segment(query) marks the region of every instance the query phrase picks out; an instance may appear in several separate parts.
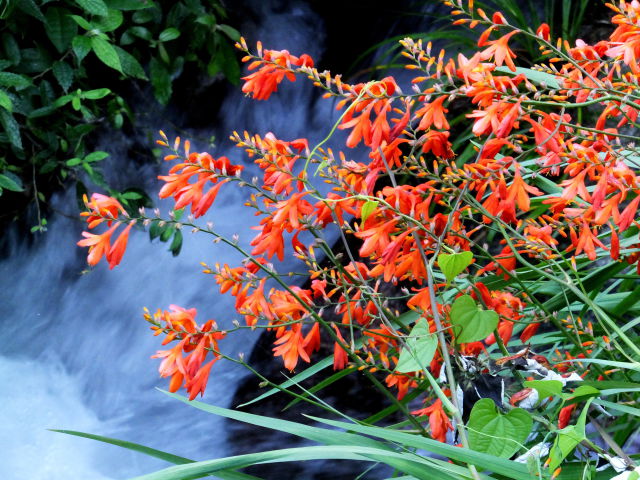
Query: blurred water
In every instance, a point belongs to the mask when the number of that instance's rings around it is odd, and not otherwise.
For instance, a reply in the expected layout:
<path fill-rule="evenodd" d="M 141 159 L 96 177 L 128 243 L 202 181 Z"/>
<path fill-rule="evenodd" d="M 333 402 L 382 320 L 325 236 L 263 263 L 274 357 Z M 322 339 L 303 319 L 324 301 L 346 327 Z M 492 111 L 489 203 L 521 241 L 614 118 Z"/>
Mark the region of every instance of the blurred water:
<path fill-rule="evenodd" d="M 134 231 L 122 264 L 111 272 L 102 264 L 84 275 L 86 251 L 75 246 L 83 226 L 76 220 L 57 213 L 49 218 L 49 231 L 29 246 L 14 237 L 7 258 L 0 262 L 0 453 L 0 478 L 7 480 L 109 479 L 130 477 L 166 465 L 162 462 L 110 446 L 45 430 L 51 428 L 78 430 L 133 441 L 198 460 L 225 454 L 225 437 L 220 420 L 165 397 L 153 387 L 166 388 L 167 382 L 157 378 L 158 360 L 148 358 L 161 346 L 141 317 L 142 307 L 167 308 L 170 303 L 197 308 L 199 322 L 214 317 L 223 328 L 233 321 L 233 298 L 219 296 L 211 276 L 199 274 L 201 261 L 237 263 L 241 258 L 204 236 L 185 235 L 183 251 L 177 259 L 170 256 L 165 245 L 149 245 L 148 235 Z M 221 146 L 211 153 L 216 157 L 225 154 L 239 163 L 243 153 L 231 147 L 226 139 L 234 129 L 248 129 L 263 134 L 270 130 L 283 139 L 293 139 L 317 130 L 317 138 L 325 132 L 308 113 L 312 95 L 309 84 L 297 82 L 267 104 L 244 98 L 239 89 L 232 90 L 222 104 L 218 123 L 205 132 L 192 132 L 194 136 L 215 134 Z M 241 28 L 249 40 L 260 38 L 272 48 L 308 53 L 317 58 L 321 52 L 321 22 L 303 2 L 289 2 L 289 9 L 275 8 L 256 0 L 251 7 L 259 14 Z M 247 227 L 256 220 L 252 212 L 243 208 L 244 192 L 224 188 L 209 217 L 225 235 L 240 234 L 240 243 L 246 247 L 254 234 Z M 153 166 L 137 166 L 125 154 L 131 139 L 121 139 L 118 132 L 103 139 L 104 149 L 113 154 L 107 167 L 111 181 L 126 178 L 154 178 L 160 172 Z M 237 380 L 245 373 L 222 361 L 214 367 L 205 398 L 207 402 L 228 406 Z M 249 353 L 257 335 L 238 333 L 225 340 L 222 347 L 226 354 Z M 72 192 L 53 198 L 54 209 L 76 216 Z M 147 130 L 164 127 L 170 135 L 171 129 L 151 118 Z M 326 119 L 332 106 L 326 105 L 317 117 Z M 146 182 L 150 192 L 158 191 L 157 181 Z M 256 173 L 248 164 L 247 178 Z"/>

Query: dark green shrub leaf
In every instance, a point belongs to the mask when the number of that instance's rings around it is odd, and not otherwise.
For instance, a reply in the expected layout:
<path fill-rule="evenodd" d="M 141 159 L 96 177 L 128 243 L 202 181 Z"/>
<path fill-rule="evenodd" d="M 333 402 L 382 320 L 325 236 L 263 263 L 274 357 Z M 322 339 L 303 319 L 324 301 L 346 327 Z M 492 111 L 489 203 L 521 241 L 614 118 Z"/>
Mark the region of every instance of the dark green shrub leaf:
<path fill-rule="evenodd" d="M 49 69 L 52 65 L 52 60 L 48 52 L 42 48 L 28 48 L 22 50 L 22 61 L 20 66 L 23 72 L 28 74 L 31 73 L 39 74 L 45 70 Z"/>
<path fill-rule="evenodd" d="M 465 270 L 471 263 L 473 259 L 473 254 L 468 251 L 451 254 L 440 254 L 437 259 L 439 268 L 444 274 L 448 285 L 459 274 Z"/>
<path fill-rule="evenodd" d="M 64 53 L 71 45 L 72 40 L 77 33 L 77 27 L 76 23 L 70 16 L 70 12 L 66 9 L 51 7 L 46 12 L 47 23 L 46 28 L 47 35 L 59 53 Z"/>
<path fill-rule="evenodd" d="M 503 458 L 509 458 L 516 452 L 525 441 L 531 431 L 533 424 L 530 414 L 521 408 L 515 408 L 504 415 L 499 412 L 493 400 L 486 398 L 482 398 L 473 406 L 467 426 L 469 430 L 469 445 L 471 449 Z"/>
<path fill-rule="evenodd" d="M 169 248 L 169 249 L 173 256 L 176 256 L 180 253 L 183 241 L 183 236 L 180 230 L 176 230 L 171 244 Z"/>
<path fill-rule="evenodd" d="M 72 45 L 75 55 L 80 63 L 85 57 L 91 49 L 91 42 L 89 38 L 84 36 L 77 36 L 73 38 Z"/>
<path fill-rule="evenodd" d="M 12 87 L 19 91 L 29 87 L 33 84 L 30 78 L 24 75 L 21 75 L 9 72 L 0 72 L 0 86 L 5 87 Z"/>
<path fill-rule="evenodd" d="M 0 122 L 9 140 L 12 145 L 19 150 L 22 150 L 22 141 L 19 124 L 16 121 L 12 114 L 8 111 L 4 109 L 0 109 Z"/>
<path fill-rule="evenodd" d="M 7 93 L 3 90 L 0 90 L 0 106 L 9 112 L 13 112 L 13 105 L 11 99 Z"/>
<path fill-rule="evenodd" d="M 91 48 L 98 58 L 106 65 L 122 73 L 122 69 L 118 55 L 112 44 L 103 39 L 98 37 L 91 37 Z"/>
<path fill-rule="evenodd" d="M 469 295 L 462 295 L 455 300 L 452 306 L 450 316 L 452 326 L 453 325 L 457 343 L 465 343 L 482 340 L 492 333 L 497 326 L 499 318 L 495 311 L 481 309 Z"/>
<path fill-rule="evenodd" d="M 84 159 L 84 161 L 89 162 L 98 162 L 103 160 L 108 157 L 109 157 L 109 153 L 102 151 L 96 151 L 87 155 Z"/>
<path fill-rule="evenodd" d="M 435 334 L 430 333 L 427 321 L 418 321 L 412 330 L 409 336 L 406 340 L 406 344 L 400 353 L 398 363 L 395 370 L 400 373 L 405 373 L 419 371 L 424 367 L 428 367 L 434 355 L 438 345 L 438 341 Z"/>
<path fill-rule="evenodd" d="M 111 92 L 112 91 L 107 88 L 99 88 L 101 89 L 96 89 L 87 91 L 82 93 L 82 97 L 88 99 L 93 100 L 97 100 L 103 98 L 111 93 Z"/>
<path fill-rule="evenodd" d="M 123 22 L 123 14 L 119 10 L 109 9 L 106 15 L 93 22 L 94 27 L 103 32 L 110 32 L 117 29 Z"/>
<path fill-rule="evenodd" d="M 29 15 L 34 17 L 44 23 L 47 22 L 45 18 L 37 4 L 32 0 L 15 0 L 15 4 L 18 9 Z"/>
<path fill-rule="evenodd" d="M 76 0 L 76 3 L 84 10 L 89 13 L 93 15 L 106 16 L 109 10 L 103 0 Z"/>
<path fill-rule="evenodd" d="M 138 37 L 144 40 L 148 41 L 152 39 L 152 35 L 150 31 L 146 28 L 142 26 L 133 26 L 127 30 L 127 32 L 134 36 Z"/>
<path fill-rule="evenodd" d="M 76 15 L 70 15 L 70 18 L 74 20 L 80 27 L 88 31 L 93 29 L 93 26 L 84 18 L 80 16 Z"/>
<path fill-rule="evenodd" d="M 151 81 L 154 91 L 154 93 L 157 99 L 161 104 L 166 105 L 171 97 L 172 91 L 171 79 L 169 73 L 163 64 L 153 57 L 150 63 L 150 71 Z"/>
<path fill-rule="evenodd" d="M 114 45 L 114 48 L 119 58 L 122 68 L 123 73 L 129 76 L 137 78 L 144 80 L 148 79 L 145 73 L 143 68 L 135 57 L 127 52 L 127 51 L 119 47 Z"/>
<path fill-rule="evenodd" d="M 116 9 L 124 11 L 131 10 L 139 10 L 155 6 L 152 0 L 105 0 L 108 7 L 112 9 Z"/>
<path fill-rule="evenodd" d="M 163 42 L 167 42 L 176 39 L 180 36 L 180 31 L 175 28 L 171 27 L 162 31 L 159 36 L 159 40 Z"/>
<path fill-rule="evenodd" d="M 222 24 L 217 26 L 217 28 L 227 35 L 233 42 L 239 41 L 241 35 L 240 34 L 236 29 L 228 25 Z"/>
<path fill-rule="evenodd" d="M 221 42 L 219 50 L 216 59 L 219 59 L 222 72 L 231 83 L 235 85 L 239 84 L 241 72 L 235 50 L 228 42 Z"/>
<path fill-rule="evenodd" d="M 74 74 L 73 70 L 67 63 L 59 61 L 54 64 L 52 68 L 53 73 L 56 79 L 64 91 L 67 92 L 71 86 L 73 82 Z"/>
<path fill-rule="evenodd" d="M 14 66 L 20 64 L 21 56 L 20 47 L 12 34 L 5 32 L 2 37 L 2 39 L 4 50 L 6 56 Z"/>
<path fill-rule="evenodd" d="M 2 174 L 0 174 L 0 187 L 3 189 L 18 192 L 24 191 L 20 178 L 10 172 L 5 172 Z"/>

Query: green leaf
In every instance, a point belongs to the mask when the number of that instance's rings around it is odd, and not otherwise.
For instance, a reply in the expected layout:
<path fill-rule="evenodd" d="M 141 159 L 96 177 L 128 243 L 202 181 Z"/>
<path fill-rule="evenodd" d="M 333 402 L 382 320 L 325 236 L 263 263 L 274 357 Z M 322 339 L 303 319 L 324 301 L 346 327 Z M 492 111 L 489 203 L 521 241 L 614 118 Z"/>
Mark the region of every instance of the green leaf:
<path fill-rule="evenodd" d="M 392 429 L 372 426 L 366 426 L 338 421 L 329 420 L 312 416 L 307 416 L 311 419 L 325 424 L 370 436 L 381 438 L 389 442 L 393 442 L 404 446 L 423 450 L 455 460 L 475 465 L 483 470 L 488 470 L 511 479 L 524 480 L 531 480 L 530 475 L 525 465 L 491 455 L 453 446 L 423 436 L 397 431 Z"/>
<path fill-rule="evenodd" d="M 508 67 L 497 67 L 496 71 L 503 73 L 514 75 L 524 74 L 531 82 L 539 85 L 545 83 L 549 88 L 556 89 L 560 88 L 560 84 L 554 75 L 548 73 L 521 67 L 516 67 L 516 71 L 512 72 Z"/>
<path fill-rule="evenodd" d="M 109 8 L 123 11 L 136 10 L 151 8 L 155 6 L 152 0 L 105 0 Z"/>
<path fill-rule="evenodd" d="M 486 398 L 482 398 L 476 402 L 471 412 L 467 426 L 469 430 L 468 436 L 470 448 L 477 451 L 487 453 L 504 458 L 509 458 L 520 448 L 530 433 L 533 425 L 533 421 L 529 413 L 520 408 L 515 408 L 504 415 L 499 412 L 493 400 Z"/>
<path fill-rule="evenodd" d="M 435 334 L 430 333 L 427 321 L 419 321 L 413 328 L 405 342 L 406 344 L 400 353 L 399 359 L 395 371 L 401 373 L 406 373 L 420 371 L 424 368 L 428 367 L 432 360 L 438 345 L 438 341 Z"/>
<path fill-rule="evenodd" d="M 33 84 L 30 78 L 24 75 L 21 75 L 9 72 L 0 72 L 0 86 L 5 87 L 12 87 L 19 91 L 29 87 Z"/>
<path fill-rule="evenodd" d="M 216 55 L 216 61 L 229 82 L 235 85 L 239 83 L 241 73 L 236 51 L 233 46 L 226 42 L 222 42 Z"/>
<path fill-rule="evenodd" d="M 106 5 L 103 0 L 75 0 L 78 5 L 85 11 L 93 15 L 106 16 L 108 13 L 108 9 Z"/>
<path fill-rule="evenodd" d="M 473 254 L 469 251 L 462 252 L 451 254 L 442 254 L 438 255 L 438 265 L 440 269 L 444 274 L 448 285 L 459 274 L 465 270 L 471 263 L 473 259 Z"/>
<path fill-rule="evenodd" d="M 123 22 L 123 14 L 118 10 L 113 9 L 109 9 L 106 15 L 93 22 L 93 26 L 97 29 L 104 33 L 113 31 L 117 29 Z"/>
<path fill-rule="evenodd" d="M 91 41 L 88 37 L 82 36 L 75 36 L 72 41 L 72 47 L 75 54 L 79 62 L 81 62 L 89 52 L 91 49 Z"/>
<path fill-rule="evenodd" d="M 166 42 L 171 41 L 178 38 L 180 35 L 180 31 L 174 27 L 170 27 L 162 31 L 159 36 L 159 40 L 162 42 Z"/>
<path fill-rule="evenodd" d="M 49 38 L 59 53 L 64 53 L 71 45 L 72 40 L 77 33 L 77 26 L 75 21 L 69 16 L 70 12 L 66 9 L 54 7 L 50 7 L 46 12 L 47 23 L 45 28 Z"/>
<path fill-rule="evenodd" d="M 70 159 L 65 162 L 66 166 L 70 167 L 74 167 L 79 165 L 83 163 L 83 161 L 81 158 L 75 157 L 71 159 Z"/>
<path fill-rule="evenodd" d="M 89 31 L 93 29 L 93 26 L 84 18 L 80 16 L 76 15 L 70 15 L 71 20 L 72 19 L 82 28 Z"/>
<path fill-rule="evenodd" d="M 452 306 L 450 316 L 452 326 L 453 325 L 457 343 L 465 343 L 482 340 L 491 334 L 497 326 L 499 318 L 497 313 L 492 310 L 484 310 L 479 308 L 473 298 L 468 295 L 462 295 L 455 300 Z"/>
<path fill-rule="evenodd" d="M 540 400 L 541 399 L 560 394 L 562 390 L 563 385 L 561 381 L 557 380 L 529 380 L 531 381 L 526 381 L 522 384 L 528 388 L 535 388 L 538 392 Z"/>
<path fill-rule="evenodd" d="M 120 47 L 113 45 L 119 57 L 123 72 L 126 75 L 144 80 L 148 80 L 143 68 L 135 57 Z"/>
<path fill-rule="evenodd" d="M 46 19 L 40 10 L 37 4 L 32 0 L 14 0 L 17 8 L 27 14 L 39 20 L 44 23 L 46 23 Z"/>
<path fill-rule="evenodd" d="M 169 250 L 172 254 L 174 256 L 178 256 L 182 248 L 183 236 L 180 230 L 176 230 L 174 234 L 172 242 L 170 245 Z"/>
<path fill-rule="evenodd" d="M 122 73 L 122 67 L 117 53 L 112 44 L 101 38 L 95 36 L 90 38 L 91 48 L 98 58 L 106 65 Z"/>
<path fill-rule="evenodd" d="M 59 61 L 53 64 L 52 70 L 55 77 L 58 82 L 62 88 L 66 93 L 72 85 L 74 77 L 74 70 L 65 62 Z"/>
<path fill-rule="evenodd" d="M 550 451 L 549 458 L 550 462 L 549 467 L 549 471 L 554 471 L 573 450 L 579 444 L 586 439 L 585 425 L 586 423 L 586 417 L 588 410 L 593 398 L 590 398 L 586 403 L 584 408 L 575 426 L 570 426 L 558 431 L 554 444 Z"/>
<path fill-rule="evenodd" d="M 4 108 L 6 110 L 11 113 L 13 110 L 13 104 L 11 99 L 7 93 L 4 90 L 0 89 L 0 107 Z"/>
<path fill-rule="evenodd" d="M 16 192 L 20 192 L 24 190 L 22 184 L 21 180 L 16 176 L 8 172 L 3 173 L 5 174 L 0 174 L 0 187 L 3 189 L 12 191 Z"/>
<path fill-rule="evenodd" d="M 110 156 L 109 155 L 108 153 L 103 151 L 96 151 L 91 153 L 84 158 L 84 161 L 89 162 L 96 162 L 101 161 Z"/>
<path fill-rule="evenodd" d="M 228 25 L 224 24 L 221 24 L 217 26 L 217 28 L 227 35 L 231 40 L 235 42 L 239 41 L 241 35 L 240 34 L 236 29 Z"/>
<path fill-rule="evenodd" d="M 4 109 L 0 109 L 0 124 L 3 128 L 8 138 L 10 143 L 18 150 L 22 150 L 22 142 L 19 125 L 11 113 Z"/>
<path fill-rule="evenodd" d="M 194 462 L 192 460 L 148 447 L 139 444 L 112 438 L 92 434 L 69 430 L 61 430 L 53 429 L 49 431 L 91 439 L 114 445 L 150 456 L 175 464 L 185 464 Z"/>
<path fill-rule="evenodd" d="M 379 203 L 378 201 L 370 200 L 364 203 L 361 209 L 361 218 L 362 222 L 365 222 L 368 218 L 375 210 L 377 207 Z"/>
<path fill-rule="evenodd" d="M 154 93 L 157 99 L 161 104 L 166 105 L 171 97 L 172 91 L 172 82 L 169 73 L 162 63 L 155 58 L 152 58 L 150 64 L 150 73 L 151 81 L 154 91 Z"/>
<path fill-rule="evenodd" d="M 2 41 L 5 53 L 7 57 L 13 65 L 19 65 L 21 58 L 21 52 L 18 43 L 13 35 L 6 31 L 2 36 Z"/>
<path fill-rule="evenodd" d="M 103 98 L 111 93 L 111 90 L 107 88 L 99 88 L 101 89 L 96 89 L 83 92 L 82 94 L 82 98 L 90 99 L 91 100 L 95 100 Z"/>

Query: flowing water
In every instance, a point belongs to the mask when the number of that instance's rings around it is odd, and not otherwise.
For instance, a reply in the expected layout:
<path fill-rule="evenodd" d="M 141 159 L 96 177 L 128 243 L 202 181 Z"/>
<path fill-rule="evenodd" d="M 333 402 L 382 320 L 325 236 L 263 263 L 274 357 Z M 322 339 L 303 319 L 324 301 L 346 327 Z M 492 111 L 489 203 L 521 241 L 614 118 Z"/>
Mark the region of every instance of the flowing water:
<path fill-rule="evenodd" d="M 82 227 L 79 221 L 54 213 L 49 219 L 49 231 L 30 245 L 21 244 L 17 237 L 10 240 L 9 254 L 0 264 L 0 375 L 3 385 L 0 391 L 0 478 L 5 480 L 112 479 L 145 473 L 166 464 L 118 448 L 48 431 L 52 428 L 78 430 L 130 440 L 199 460 L 225 454 L 225 437 L 220 420 L 165 397 L 153 387 L 166 387 L 167 383 L 157 378 L 158 360 L 148 358 L 161 346 L 141 317 L 142 307 L 167 308 L 170 303 L 198 308 L 200 321 L 215 317 L 221 326 L 231 325 L 232 298 L 219 296 L 211 276 L 199 274 L 199 261 L 237 263 L 241 258 L 202 235 L 186 235 L 182 253 L 174 259 L 163 245 L 150 245 L 147 234 L 134 231 L 122 264 L 110 272 L 104 264 L 83 275 L 86 252 L 76 246 Z M 287 87 L 288 93 L 261 104 L 244 98 L 238 88 L 226 94 L 219 116 L 223 121 L 206 133 L 220 139 L 220 148 L 211 152 L 215 157 L 226 153 L 234 162 L 242 161 L 242 153 L 225 141 L 231 131 L 246 129 L 264 133 L 270 130 L 287 140 L 302 136 L 315 121 L 308 114 L 312 94 L 308 85 L 298 82 Z M 289 8 L 276 11 L 257 1 L 253 8 L 261 22 L 247 25 L 250 39 L 262 38 L 271 48 L 307 52 L 318 58 L 322 39 L 310 33 L 309 25 L 322 23 L 305 4 L 292 2 Z M 247 246 L 252 234 L 248 227 L 255 220 L 251 211 L 243 207 L 244 194 L 233 187 L 222 192 L 209 217 L 219 231 L 227 235 L 240 234 L 240 244 Z M 205 400 L 220 405 L 228 405 L 237 379 L 245 373 L 228 363 L 219 362 L 213 370 Z M 160 172 L 153 166 L 132 165 L 131 159 L 113 154 L 105 168 L 114 179 L 130 176 L 154 178 Z M 241 351 L 250 352 L 256 333 L 231 335 L 224 343 L 225 353 L 234 355 Z M 69 193 L 53 198 L 54 209 L 75 215 L 73 194 Z M 112 152 L 125 151 L 116 135 L 105 139 L 103 149 Z M 167 126 L 150 124 L 149 129 L 164 127 L 171 134 Z"/>

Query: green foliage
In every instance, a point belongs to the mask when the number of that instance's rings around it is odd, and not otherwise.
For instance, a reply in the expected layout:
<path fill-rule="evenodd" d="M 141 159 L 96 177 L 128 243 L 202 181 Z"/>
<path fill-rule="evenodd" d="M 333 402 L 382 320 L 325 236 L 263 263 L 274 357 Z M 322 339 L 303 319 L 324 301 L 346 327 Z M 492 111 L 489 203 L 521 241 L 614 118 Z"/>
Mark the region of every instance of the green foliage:
<path fill-rule="evenodd" d="M 438 265 L 444 274 L 448 285 L 459 274 L 465 270 L 471 263 L 473 259 L 473 255 L 469 250 L 464 252 L 449 254 L 440 254 L 438 257 Z"/>
<path fill-rule="evenodd" d="M 497 313 L 491 310 L 487 310 L 481 309 L 469 295 L 462 295 L 455 300 L 451 309 L 451 322 L 454 327 L 457 343 L 465 343 L 483 340 L 492 333 L 497 326 L 499 318 Z"/>
<path fill-rule="evenodd" d="M 159 2 L 147 0 L 20 0 L 8 3 L 2 14 L 4 19 L 0 31 L 0 189 L 19 193 L 6 201 L 13 206 L 34 200 L 41 204 L 48 193 L 68 180 L 79 182 L 85 174 L 95 184 L 117 195 L 105 182 L 91 155 L 93 136 L 107 121 L 116 130 L 134 122 L 135 116 L 127 102 L 125 93 L 133 82 L 151 82 L 157 101 L 165 105 L 171 100 L 174 82 L 182 76 L 189 62 L 205 75 L 224 74 L 233 83 L 238 83 L 240 72 L 233 44 L 240 36 L 235 29 L 223 23 L 227 14 L 218 0 Z M 9 210 L 8 204 L 0 208 L 0 217 L 13 217 L 20 212 Z M 180 250 L 180 235 L 175 235 L 171 251 Z"/>
<path fill-rule="evenodd" d="M 428 324 L 425 320 L 415 324 L 405 343 L 405 347 L 401 351 L 398 363 L 395 370 L 400 373 L 405 373 L 419 371 L 429 366 L 437 348 L 438 342 L 436 335 L 430 333 Z"/>
<path fill-rule="evenodd" d="M 471 412 L 468 424 L 469 432 L 469 444 L 472 449 L 481 452 L 488 453 L 504 458 L 509 458 L 523 445 L 533 426 L 533 421 L 529 413 L 520 408 L 515 408 L 504 415 L 497 411 L 494 401 L 486 397 L 477 401 Z"/>

